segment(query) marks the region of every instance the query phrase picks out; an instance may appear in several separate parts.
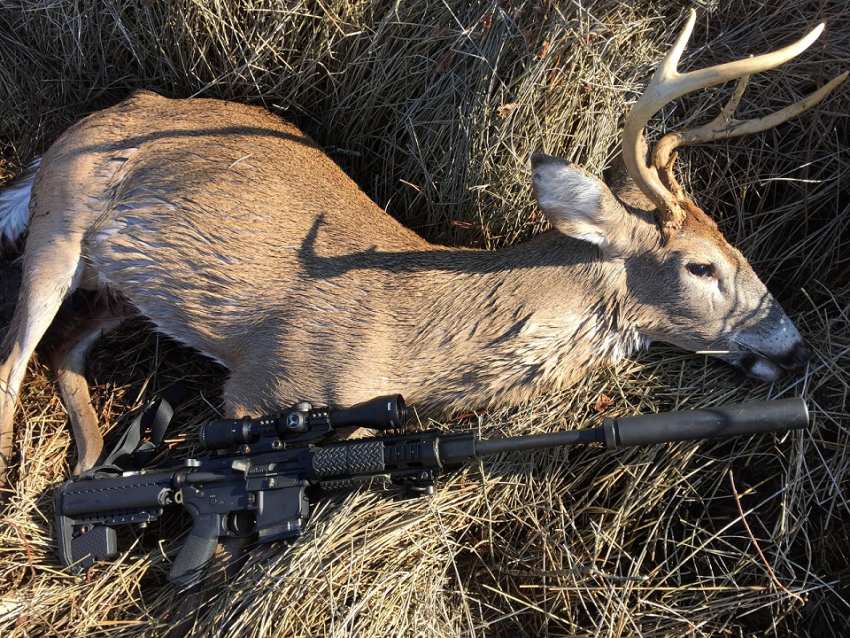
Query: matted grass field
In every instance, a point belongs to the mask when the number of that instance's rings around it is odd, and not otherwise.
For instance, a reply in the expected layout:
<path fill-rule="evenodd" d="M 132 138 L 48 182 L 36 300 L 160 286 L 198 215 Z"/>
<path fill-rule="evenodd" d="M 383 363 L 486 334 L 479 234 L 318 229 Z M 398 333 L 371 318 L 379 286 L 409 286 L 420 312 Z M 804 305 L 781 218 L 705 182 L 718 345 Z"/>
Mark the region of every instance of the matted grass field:
<path fill-rule="evenodd" d="M 429 425 L 449 429 L 474 427 L 491 436 L 594 426 L 601 422 L 600 398 L 612 399 L 604 414 L 622 415 L 796 396 L 807 398 L 813 421 L 811 432 L 696 444 L 669 444 L 610 453 L 594 447 L 498 456 L 443 480 L 434 496 L 398 503 L 389 488 L 339 495 L 322 502 L 298 542 L 257 548 L 238 577 L 197 611 L 194 631 L 197 636 L 643 636 L 850 636 L 850 423 L 845 406 L 850 383 L 850 88 L 845 83 L 812 111 L 763 134 L 684 150 L 679 162 L 680 181 L 745 255 L 804 335 L 813 354 L 806 373 L 768 386 L 752 381 L 720 361 L 658 344 L 614 369 L 598 369 L 574 387 L 520 407 Z M 0 6 L 0 182 L 13 177 L 76 120 L 145 87 L 171 97 L 208 96 L 261 105 L 301 126 L 387 211 L 431 241 L 494 250 L 526 239 L 545 227 L 531 196 L 528 155 L 537 150 L 570 158 L 599 176 L 617 154 L 619 127 L 695 3 L 699 20 L 681 67 L 697 68 L 767 51 L 794 41 L 820 20 L 828 23 L 824 35 L 798 59 L 752 79 L 738 114 L 757 117 L 794 101 L 850 67 L 850 3 L 802 0 L 513 2 L 318 0 L 310 2 L 164 0 L 5 0 Z M 175 622 L 181 598 L 165 579 L 188 528 L 188 517 L 174 512 L 143 533 L 123 532 L 121 557 L 76 578 L 62 569 L 56 553 L 53 497 L 75 459 L 66 418 L 43 354 L 33 359 L 20 398 L 10 495 L 0 518 L 0 634 L 7 636 L 160 636 Z M 192 397 L 176 412 L 168 458 L 193 453 L 198 425 L 215 416 L 226 371 L 137 322 L 100 342 L 88 366 L 96 410 L 110 440 L 129 422 L 132 412 L 176 379 L 187 378 Z M 733 88 L 725 85 L 691 94 L 666 107 L 650 124 L 650 136 L 713 118 Z M 0 264 L 0 332 L 8 325 L 19 283 L 18 247 L 5 246 Z"/>

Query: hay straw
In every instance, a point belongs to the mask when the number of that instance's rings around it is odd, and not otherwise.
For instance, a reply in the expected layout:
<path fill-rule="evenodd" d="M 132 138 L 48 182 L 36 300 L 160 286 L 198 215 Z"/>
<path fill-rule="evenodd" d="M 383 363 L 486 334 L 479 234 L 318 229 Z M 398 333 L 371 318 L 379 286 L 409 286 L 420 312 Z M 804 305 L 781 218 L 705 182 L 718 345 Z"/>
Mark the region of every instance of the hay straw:
<path fill-rule="evenodd" d="M 602 415 L 594 409 L 603 395 L 613 399 L 610 416 L 801 395 L 807 397 L 815 422 L 810 433 L 701 444 L 673 444 L 609 453 L 590 448 L 504 455 L 471 466 L 441 482 L 434 497 L 397 503 L 390 488 L 336 495 L 321 502 L 299 542 L 257 548 L 227 589 L 205 601 L 196 618 L 196 636 L 303 636 L 843 636 L 850 632 L 850 515 L 847 399 L 850 388 L 850 275 L 848 264 L 850 127 L 846 86 L 811 112 L 759 136 L 683 151 L 680 180 L 748 258 L 802 331 L 814 353 L 806 374 L 764 387 L 711 358 L 660 345 L 614 369 L 597 370 L 571 390 L 517 408 L 435 426 L 447 428 L 475 427 L 488 437 L 599 425 Z M 681 25 L 689 3 L 667 0 L 559 2 L 291 2 L 286 8 L 259 0 L 208 2 L 7 0 L 0 8 L 0 179 L 10 178 L 77 119 L 146 87 L 174 97 L 206 95 L 262 105 L 301 125 L 381 206 L 432 241 L 493 249 L 520 241 L 545 228 L 530 196 L 527 156 L 537 150 L 569 157 L 598 175 L 611 162 L 621 121 Z M 36 356 L 22 391 L 13 493 L 0 518 L 0 632 L 5 636 L 160 636 L 173 624 L 182 598 L 164 579 L 188 529 L 188 518 L 173 512 L 145 532 L 121 531 L 121 557 L 76 578 L 61 568 L 56 553 L 52 497 L 74 457 L 53 379 Z M 801 58 L 751 80 L 739 115 L 758 116 L 792 102 L 850 66 L 850 9 L 843 3 L 744 0 L 734 3 L 700 2 L 698 26 L 681 67 L 702 67 L 786 44 L 819 19 L 829 24 L 821 40 Z M 91 358 L 89 373 L 98 414 L 107 431 L 120 431 L 133 410 L 178 378 L 188 378 L 191 400 L 177 412 L 168 457 L 193 454 L 196 429 L 219 406 L 223 370 L 137 324 L 103 341 Z M 733 89 L 719 86 L 678 100 L 652 121 L 649 136 L 711 119 Z M 6 247 L 0 275 L 11 282 L 20 268 Z M 14 302 L 7 291 L 0 299 L 0 325 L 7 323 Z"/>

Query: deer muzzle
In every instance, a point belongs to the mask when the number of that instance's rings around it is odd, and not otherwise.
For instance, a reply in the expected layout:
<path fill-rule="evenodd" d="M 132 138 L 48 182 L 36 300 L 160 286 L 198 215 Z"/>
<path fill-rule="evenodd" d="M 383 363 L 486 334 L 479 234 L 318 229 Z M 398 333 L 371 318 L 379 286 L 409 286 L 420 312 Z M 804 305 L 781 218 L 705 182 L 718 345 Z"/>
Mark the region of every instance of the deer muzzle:
<path fill-rule="evenodd" d="M 769 322 L 770 330 L 765 326 L 757 326 L 752 330 L 740 333 L 733 338 L 730 352 L 719 357 L 738 367 L 748 375 L 765 382 L 772 382 L 780 379 L 785 371 L 795 372 L 804 368 L 809 361 L 810 353 L 798 332 L 789 319 L 783 313 L 780 319 Z"/>

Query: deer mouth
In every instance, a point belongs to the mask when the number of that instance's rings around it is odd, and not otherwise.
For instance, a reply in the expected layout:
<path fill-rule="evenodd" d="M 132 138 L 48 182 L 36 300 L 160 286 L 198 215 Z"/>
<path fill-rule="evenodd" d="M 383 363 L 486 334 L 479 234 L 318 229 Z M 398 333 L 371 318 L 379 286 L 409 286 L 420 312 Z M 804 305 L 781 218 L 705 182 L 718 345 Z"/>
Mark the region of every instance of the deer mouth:
<path fill-rule="evenodd" d="M 767 383 L 777 381 L 782 377 L 785 370 L 771 359 L 759 353 L 751 352 L 742 352 L 734 354 L 730 358 L 730 363 L 741 369 L 747 375 L 760 381 Z"/>
<path fill-rule="evenodd" d="M 749 376 L 763 382 L 774 382 L 778 380 L 787 372 L 795 372 L 805 367 L 809 359 L 810 352 L 800 341 L 784 352 L 770 354 L 744 346 L 744 349 L 731 351 L 727 354 L 719 355 L 720 358 L 739 368 Z M 744 344 L 735 344 L 740 347 Z"/>

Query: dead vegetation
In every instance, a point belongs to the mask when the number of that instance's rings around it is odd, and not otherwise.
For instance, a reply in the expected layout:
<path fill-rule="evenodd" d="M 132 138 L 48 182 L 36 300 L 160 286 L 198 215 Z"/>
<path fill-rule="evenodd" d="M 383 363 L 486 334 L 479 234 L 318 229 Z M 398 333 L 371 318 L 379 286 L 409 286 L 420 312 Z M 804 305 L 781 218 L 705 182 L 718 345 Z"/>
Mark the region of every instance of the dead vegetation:
<path fill-rule="evenodd" d="M 602 395 L 614 400 L 606 414 L 627 414 L 805 395 L 814 416 L 811 433 L 714 443 L 663 445 L 613 454 L 590 448 L 507 455 L 470 467 L 444 481 L 434 497 L 398 503 L 389 489 L 343 495 L 322 502 L 298 543 L 257 548 L 236 580 L 198 611 L 197 636 L 258 636 L 846 636 L 850 630 L 850 520 L 847 398 L 850 381 L 850 89 L 845 86 L 811 112 L 762 135 L 684 151 L 680 179 L 751 262 L 809 341 L 814 355 L 806 375 L 766 387 L 711 359 L 658 345 L 614 370 L 601 370 L 570 391 L 517 409 L 438 425 L 476 428 L 489 435 L 596 426 Z M 530 197 L 528 155 L 537 150 L 569 157 L 599 175 L 614 156 L 620 122 L 681 26 L 690 3 L 667 0 L 556 2 L 364 1 L 267 3 L 261 0 L 214 2 L 6 0 L 0 7 L 0 180 L 13 175 L 77 119 L 145 87 L 170 96 L 212 96 L 263 105 L 302 126 L 388 211 L 431 240 L 490 249 L 523 240 L 544 227 Z M 6 636 L 159 636 L 174 622 L 180 599 L 164 580 L 189 523 L 176 512 L 144 533 L 122 532 L 122 557 L 74 578 L 61 569 L 55 550 L 52 497 L 74 458 L 65 416 L 43 358 L 34 358 L 22 395 L 12 496 L 0 519 L 0 631 Z M 819 20 L 827 21 L 826 34 L 801 58 L 752 80 L 739 113 L 755 117 L 798 99 L 850 66 L 850 7 L 845 2 L 743 1 L 698 3 L 698 27 L 682 66 L 699 67 L 759 53 L 790 42 Z M 224 371 L 138 324 L 104 341 L 90 361 L 96 407 L 103 423 L 119 432 L 129 413 L 179 377 L 188 379 L 193 398 L 177 412 L 168 455 L 190 454 L 197 425 L 213 416 Z M 732 87 L 726 86 L 689 96 L 668 107 L 650 125 L 655 134 L 711 118 Z M 0 277 L 15 277 L 14 252 L 6 248 Z M 1 325 L 7 324 L 13 303 L 0 298 Z"/>

